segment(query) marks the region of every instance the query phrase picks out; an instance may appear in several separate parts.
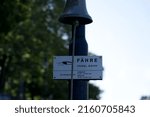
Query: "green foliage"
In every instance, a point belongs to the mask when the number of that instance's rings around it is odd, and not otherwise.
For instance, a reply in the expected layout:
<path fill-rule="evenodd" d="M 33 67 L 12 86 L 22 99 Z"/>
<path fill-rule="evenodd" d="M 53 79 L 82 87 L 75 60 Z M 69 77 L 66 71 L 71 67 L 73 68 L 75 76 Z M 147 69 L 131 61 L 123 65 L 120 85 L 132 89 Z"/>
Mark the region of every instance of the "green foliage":
<path fill-rule="evenodd" d="M 89 87 L 89 97 L 90 99 L 94 99 L 97 100 L 101 98 L 100 95 L 101 94 L 103 93 L 103 90 L 101 90 L 96 86 L 92 84 L 90 84 Z"/>
<path fill-rule="evenodd" d="M 13 0 L 14 1 L 6 0 L 1 0 L 0 3 L 0 93 L 9 93 L 15 99 L 67 99 L 68 87 L 68 81 L 54 81 L 52 78 L 52 59 L 54 55 L 67 55 L 68 46 L 66 45 L 68 44 L 67 40 L 69 36 L 69 29 L 60 24 L 57 19 L 63 10 L 64 0 Z M 99 94 L 98 90 L 91 98 L 95 99 L 95 95 Z M 63 38 L 66 37 L 66 39 Z"/>

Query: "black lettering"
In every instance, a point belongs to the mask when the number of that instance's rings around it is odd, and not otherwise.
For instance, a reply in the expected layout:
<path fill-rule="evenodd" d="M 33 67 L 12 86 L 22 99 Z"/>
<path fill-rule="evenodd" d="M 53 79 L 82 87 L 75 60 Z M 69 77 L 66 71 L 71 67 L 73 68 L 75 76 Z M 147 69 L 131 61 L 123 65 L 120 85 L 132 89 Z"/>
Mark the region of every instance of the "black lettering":
<path fill-rule="evenodd" d="M 88 62 L 89 59 L 87 58 L 85 58 L 85 62 Z"/>
<path fill-rule="evenodd" d="M 47 111 L 47 113 L 50 113 L 50 108 L 48 106 Z"/>
<path fill-rule="evenodd" d="M 94 62 L 97 62 L 97 58 L 96 59 L 95 57 Z"/>
<path fill-rule="evenodd" d="M 51 113 L 54 113 L 54 108 L 55 107 L 51 106 Z"/>
<path fill-rule="evenodd" d="M 65 105 L 65 113 L 70 113 L 69 109 L 71 108 L 66 106 L 68 105 Z"/>
<path fill-rule="evenodd" d="M 90 62 L 93 62 L 93 60 L 94 59 L 90 58 Z"/>
<path fill-rule="evenodd" d="M 17 106 L 15 109 L 15 113 L 19 113 L 19 110 Z"/>
<path fill-rule="evenodd" d="M 84 62 L 84 59 L 82 57 L 81 62 Z"/>
<path fill-rule="evenodd" d="M 20 104 L 17 108 L 16 106 L 14 110 L 15 110 L 15 113 L 70 113 L 70 107 L 69 107 L 66 105 L 63 106 L 65 107 L 53 107 L 55 106 L 47 107 L 40 107 L 34 106 L 26 107 L 22 107 Z"/>
<path fill-rule="evenodd" d="M 19 106 L 19 113 L 25 113 L 25 112 L 28 113 L 28 111 L 26 112 L 26 108 L 24 109 L 20 104 Z"/>
<path fill-rule="evenodd" d="M 81 61 L 80 60 L 80 58 L 77 58 L 77 62 Z"/>
<path fill-rule="evenodd" d="M 60 107 L 60 112 L 63 113 L 64 113 L 63 108 L 64 110 L 63 106 L 61 109 Z"/>
<path fill-rule="evenodd" d="M 46 113 L 47 108 L 45 107 L 43 107 L 42 110 L 43 113 Z"/>
<path fill-rule="evenodd" d="M 43 113 L 41 112 L 45 113 L 42 111 L 46 110 L 43 108 L 43 109 L 40 107 L 37 109 L 38 113 Z"/>
<path fill-rule="evenodd" d="M 59 113 L 59 108 L 57 106 L 55 109 L 55 113 Z"/>
<path fill-rule="evenodd" d="M 38 113 L 37 110 L 38 112 L 37 108 L 38 109 L 35 105 L 33 113 Z"/>
<path fill-rule="evenodd" d="M 82 62 L 97 62 L 97 58 L 77 58 L 77 63 Z"/>
<path fill-rule="evenodd" d="M 28 108 L 28 114 L 31 110 L 31 114 L 32 112 L 33 114 L 36 109 L 36 106 L 34 107 L 31 106 L 31 108 Z"/>

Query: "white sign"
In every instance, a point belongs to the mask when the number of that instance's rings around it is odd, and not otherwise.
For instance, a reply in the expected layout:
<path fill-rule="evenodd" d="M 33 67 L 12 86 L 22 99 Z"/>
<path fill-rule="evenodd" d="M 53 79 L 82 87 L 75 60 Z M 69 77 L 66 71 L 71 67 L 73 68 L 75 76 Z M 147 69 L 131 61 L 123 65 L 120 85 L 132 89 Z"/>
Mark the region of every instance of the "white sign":
<path fill-rule="evenodd" d="M 102 64 L 102 56 L 74 56 L 74 62 L 73 75 L 73 79 L 81 79 L 98 80 L 102 80 L 102 73 L 103 69 Z M 71 74 L 72 60 L 72 56 L 54 56 L 53 67 L 53 78 L 56 79 L 71 79 Z"/>

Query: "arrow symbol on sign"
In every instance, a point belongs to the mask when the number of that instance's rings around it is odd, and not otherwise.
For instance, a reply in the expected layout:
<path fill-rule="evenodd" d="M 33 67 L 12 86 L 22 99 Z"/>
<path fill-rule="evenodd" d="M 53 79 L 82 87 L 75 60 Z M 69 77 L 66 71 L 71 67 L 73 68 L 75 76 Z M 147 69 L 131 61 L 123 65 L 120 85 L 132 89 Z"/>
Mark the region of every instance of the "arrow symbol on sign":
<path fill-rule="evenodd" d="M 60 63 L 66 65 L 71 65 L 73 63 L 70 61 L 64 61 Z"/>

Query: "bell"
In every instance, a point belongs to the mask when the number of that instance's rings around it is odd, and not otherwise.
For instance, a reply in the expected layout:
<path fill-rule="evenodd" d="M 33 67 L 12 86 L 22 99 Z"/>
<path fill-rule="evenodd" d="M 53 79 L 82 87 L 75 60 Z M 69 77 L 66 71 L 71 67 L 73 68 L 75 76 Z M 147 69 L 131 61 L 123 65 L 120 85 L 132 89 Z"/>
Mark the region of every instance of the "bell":
<path fill-rule="evenodd" d="M 76 21 L 78 21 L 80 25 L 83 25 L 88 24 L 92 22 L 92 19 L 89 15 L 86 8 L 86 1 L 84 0 L 67 0 L 64 10 L 64 11 L 60 17 L 59 20 L 61 23 L 68 24 L 72 24 Z"/>

